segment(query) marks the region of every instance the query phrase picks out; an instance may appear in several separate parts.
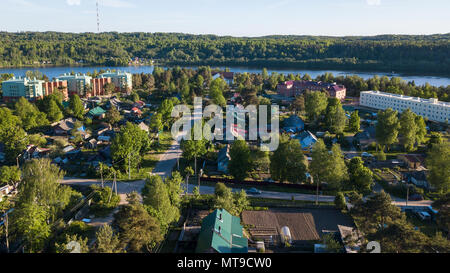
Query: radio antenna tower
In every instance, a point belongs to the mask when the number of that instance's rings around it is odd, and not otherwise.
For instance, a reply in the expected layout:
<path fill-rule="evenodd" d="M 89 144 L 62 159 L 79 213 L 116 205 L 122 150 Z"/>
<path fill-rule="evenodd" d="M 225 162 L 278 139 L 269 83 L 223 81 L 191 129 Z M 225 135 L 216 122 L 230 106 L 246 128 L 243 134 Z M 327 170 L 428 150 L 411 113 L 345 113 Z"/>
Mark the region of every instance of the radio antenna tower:
<path fill-rule="evenodd" d="M 100 33 L 100 24 L 99 9 L 99 1 L 97 0 L 96 2 L 97 18 L 97 32 Z"/>

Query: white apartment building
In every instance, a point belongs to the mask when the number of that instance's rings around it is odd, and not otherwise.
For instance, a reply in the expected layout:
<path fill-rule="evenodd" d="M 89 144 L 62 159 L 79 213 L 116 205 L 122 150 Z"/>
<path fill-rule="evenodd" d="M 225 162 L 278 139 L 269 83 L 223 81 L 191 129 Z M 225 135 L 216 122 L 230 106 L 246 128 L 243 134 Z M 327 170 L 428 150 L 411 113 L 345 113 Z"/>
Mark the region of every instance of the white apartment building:
<path fill-rule="evenodd" d="M 400 113 L 409 108 L 415 113 L 424 117 L 431 121 L 442 122 L 444 123 L 450 120 L 450 103 L 446 102 L 442 102 L 434 98 L 426 99 L 382 92 L 378 91 L 364 91 L 360 93 L 360 105 L 372 108 L 383 110 L 390 108 L 399 112 Z"/>

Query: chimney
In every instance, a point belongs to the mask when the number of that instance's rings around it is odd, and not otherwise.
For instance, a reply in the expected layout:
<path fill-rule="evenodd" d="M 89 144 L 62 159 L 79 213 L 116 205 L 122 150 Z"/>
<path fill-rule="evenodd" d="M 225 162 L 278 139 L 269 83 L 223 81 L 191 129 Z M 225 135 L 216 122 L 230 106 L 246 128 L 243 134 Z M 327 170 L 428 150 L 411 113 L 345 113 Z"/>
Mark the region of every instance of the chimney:
<path fill-rule="evenodd" d="M 218 229 L 218 233 L 221 234 L 221 227 L 219 225 Z"/>
<path fill-rule="evenodd" d="M 219 216 L 219 220 L 222 220 L 222 213 L 220 213 Z"/>

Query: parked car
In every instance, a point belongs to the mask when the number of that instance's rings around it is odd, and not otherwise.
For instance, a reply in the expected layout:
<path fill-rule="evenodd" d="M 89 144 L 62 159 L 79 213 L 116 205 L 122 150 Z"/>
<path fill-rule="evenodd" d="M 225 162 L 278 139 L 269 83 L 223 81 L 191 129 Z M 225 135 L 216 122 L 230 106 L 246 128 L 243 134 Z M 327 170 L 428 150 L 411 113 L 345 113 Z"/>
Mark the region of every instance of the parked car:
<path fill-rule="evenodd" d="M 255 188 L 251 188 L 245 192 L 248 194 L 260 194 L 263 192 Z"/>

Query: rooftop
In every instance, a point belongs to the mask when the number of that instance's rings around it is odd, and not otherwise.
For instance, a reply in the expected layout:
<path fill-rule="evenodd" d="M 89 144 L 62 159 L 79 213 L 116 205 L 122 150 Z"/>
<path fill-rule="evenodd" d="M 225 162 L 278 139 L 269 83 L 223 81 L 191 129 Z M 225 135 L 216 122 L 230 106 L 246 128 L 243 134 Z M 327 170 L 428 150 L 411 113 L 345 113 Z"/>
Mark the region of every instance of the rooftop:
<path fill-rule="evenodd" d="M 248 241 L 243 235 L 242 227 L 240 224 L 240 218 L 232 215 L 223 209 L 217 209 L 203 219 L 201 230 L 198 240 L 196 251 L 198 253 L 208 252 L 211 248 L 220 253 L 248 253 Z"/>
<path fill-rule="evenodd" d="M 26 77 L 12 77 L 14 78 L 4 81 L 2 82 L 5 83 L 25 83 L 23 84 L 30 83 L 37 83 L 39 84 L 44 82 L 43 80 L 39 80 L 35 78 L 31 79 Z"/>
<path fill-rule="evenodd" d="M 450 103 L 448 102 L 442 102 L 435 98 L 426 99 L 417 97 L 414 97 L 397 94 L 389 93 L 378 91 L 362 91 L 361 94 L 372 94 L 385 97 L 394 98 L 415 102 L 422 103 L 437 105 L 441 105 L 443 106 L 450 107 Z"/>

